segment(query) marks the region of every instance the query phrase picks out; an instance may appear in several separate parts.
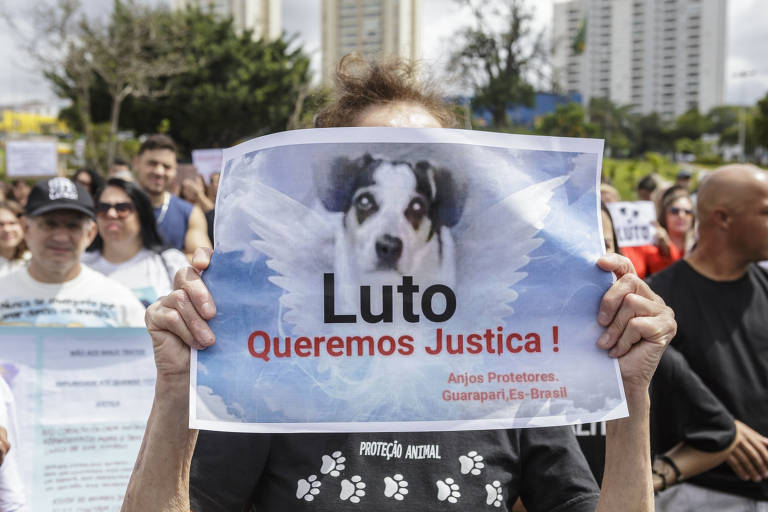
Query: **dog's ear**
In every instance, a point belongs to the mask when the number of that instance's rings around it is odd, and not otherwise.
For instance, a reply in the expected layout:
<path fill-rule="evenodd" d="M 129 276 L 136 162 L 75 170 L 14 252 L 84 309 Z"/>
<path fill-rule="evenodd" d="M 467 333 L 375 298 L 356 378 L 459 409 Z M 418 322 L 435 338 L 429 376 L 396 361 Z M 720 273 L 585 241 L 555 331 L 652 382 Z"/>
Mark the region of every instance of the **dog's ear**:
<path fill-rule="evenodd" d="M 440 224 L 450 227 L 456 226 L 462 215 L 466 194 L 465 187 L 453 177 L 449 170 L 435 167 L 427 161 L 418 161 L 414 168 L 417 180 L 423 183 L 422 190 L 427 191 L 429 198 L 432 202 L 431 217 Z"/>
<path fill-rule="evenodd" d="M 375 159 L 368 153 L 356 159 L 350 159 L 346 157 L 339 157 L 333 160 L 327 173 L 321 173 L 317 176 L 316 181 L 318 196 L 325 208 L 332 212 L 344 212 L 350 207 L 353 194 L 357 186 L 358 177 L 361 171 L 372 163 Z"/>

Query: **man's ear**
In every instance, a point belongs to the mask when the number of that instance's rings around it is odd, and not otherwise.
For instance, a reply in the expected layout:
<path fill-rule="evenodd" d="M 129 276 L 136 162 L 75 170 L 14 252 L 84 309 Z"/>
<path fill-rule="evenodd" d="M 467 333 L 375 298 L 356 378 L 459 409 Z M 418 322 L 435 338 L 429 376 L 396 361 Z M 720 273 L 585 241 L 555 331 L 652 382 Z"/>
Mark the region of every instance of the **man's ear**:
<path fill-rule="evenodd" d="M 723 207 L 718 207 L 713 210 L 712 214 L 713 220 L 715 224 L 719 229 L 726 230 L 729 228 L 732 219 L 732 215 L 730 211 Z"/>
<path fill-rule="evenodd" d="M 90 225 L 87 229 L 86 235 L 88 239 L 88 243 L 86 247 L 91 245 L 98 233 L 98 228 L 97 224 L 94 220 L 90 219 L 89 220 Z"/>

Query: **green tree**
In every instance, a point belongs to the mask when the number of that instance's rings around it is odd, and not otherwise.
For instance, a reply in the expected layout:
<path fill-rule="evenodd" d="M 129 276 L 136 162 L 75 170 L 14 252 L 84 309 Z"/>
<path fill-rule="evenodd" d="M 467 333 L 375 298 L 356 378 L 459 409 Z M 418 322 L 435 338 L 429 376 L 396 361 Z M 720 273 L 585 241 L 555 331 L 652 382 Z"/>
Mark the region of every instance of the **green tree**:
<path fill-rule="evenodd" d="M 118 129 L 142 133 L 165 132 L 172 136 L 183 150 L 207 147 L 227 147 L 244 139 L 272 132 L 311 125 L 310 112 L 317 109 L 327 96 L 327 90 L 309 91 L 309 59 L 291 41 L 283 39 L 272 41 L 254 40 L 251 32 L 237 33 L 230 19 L 221 19 L 198 9 L 190 9 L 172 14 L 166 21 L 173 26 L 168 29 L 177 35 L 177 45 L 182 48 L 181 72 L 152 79 L 151 88 L 163 94 L 127 96 L 121 105 Z M 108 84 L 99 74 L 91 72 L 89 93 L 90 120 L 96 124 L 109 122 L 112 99 Z M 76 122 L 78 115 L 73 107 L 62 110 L 61 117 Z M 75 102 L 75 97 L 70 87 L 57 87 L 60 95 Z M 61 79 L 64 85 L 68 84 L 68 79 Z"/>
<path fill-rule="evenodd" d="M 169 93 L 160 98 L 135 100 L 126 105 L 126 111 L 121 127 L 143 133 L 156 131 L 161 124 L 166 124 L 169 134 L 186 150 L 204 147 L 226 147 L 244 139 L 287 129 L 290 122 L 301 124 L 304 99 L 308 96 L 309 60 L 299 48 L 292 50 L 293 42 L 283 39 L 270 41 L 254 40 L 251 32 L 237 33 L 231 20 L 223 20 L 196 9 L 189 9 L 179 14 L 177 22 L 181 23 L 187 70 L 162 82 Z M 313 106 L 314 94 L 309 96 L 304 108 Z"/>
<path fill-rule="evenodd" d="M 652 113 L 647 115 L 639 116 L 635 122 L 637 133 L 634 146 L 632 152 L 633 155 L 642 155 L 650 151 L 664 153 L 671 153 L 674 149 L 674 140 L 671 136 L 671 129 L 667 123 L 665 123 L 657 113 Z"/>
<path fill-rule="evenodd" d="M 592 97 L 587 110 L 589 120 L 597 129 L 597 136 L 603 137 L 611 155 L 616 156 L 627 156 L 631 150 L 636 133 L 634 118 L 630 111 L 632 106 L 618 106 L 606 98 Z"/>
<path fill-rule="evenodd" d="M 534 33 L 531 28 L 532 12 L 524 7 L 522 0 L 494 0 L 490 2 L 478 0 L 456 0 L 472 14 L 472 25 L 459 30 L 455 35 L 460 47 L 452 52 L 448 66 L 473 93 L 472 107 L 486 109 L 492 114 L 494 127 L 503 128 L 510 124 L 505 110 L 512 105 L 533 106 L 534 90 L 526 75 L 540 69 L 546 54 L 543 39 L 543 33 Z M 496 26 L 501 22 L 502 30 L 494 31 L 491 27 Z"/>
<path fill-rule="evenodd" d="M 692 140 L 696 140 L 709 131 L 712 126 L 708 118 L 700 113 L 697 108 L 692 108 L 681 115 L 675 120 L 674 135 L 675 139 L 687 138 Z"/>
<path fill-rule="evenodd" d="M 168 10 L 140 5 L 133 0 L 114 0 L 113 9 L 108 22 L 104 24 L 84 19 L 81 25 L 83 46 L 87 49 L 89 63 L 95 73 L 104 83 L 111 99 L 109 118 L 109 134 L 107 144 L 107 167 L 113 162 L 117 146 L 117 135 L 122 104 L 127 98 L 160 97 L 168 92 L 161 79 L 180 73 L 185 67 L 181 47 L 182 28 L 178 23 L 174 23 L 173 16 Z"/>
<path fill-rule="evenodd" d="M 765 97 L 758 101 L 756 107 L 756 111 L 753 122 L 754 128 L 755 140 L 756 144 L 765 148 L 768 148 L 768 93 L 766 93 Z"/>
<path fill-rule="evenodd" d="M 597 135 L 598 128 L 593 124 L 586 121 L 585 112 L 582 106 L 578 103 L 575 102 L 557 106 L 555 111 L 540 118 L 537 123 L 536 128 L 537 133 L 544 135 L 554 136 L 577 137 L 593 137 Z"/>

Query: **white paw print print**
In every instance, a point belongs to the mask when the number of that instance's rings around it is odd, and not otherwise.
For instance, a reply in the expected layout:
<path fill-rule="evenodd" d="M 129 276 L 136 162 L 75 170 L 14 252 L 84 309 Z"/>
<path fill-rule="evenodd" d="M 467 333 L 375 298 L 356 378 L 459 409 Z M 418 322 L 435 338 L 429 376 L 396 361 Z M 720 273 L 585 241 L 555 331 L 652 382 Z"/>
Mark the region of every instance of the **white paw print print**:
<path fill-rule="evenodd" d="M 403 474 L 396 474 L 391 477 L 388 476 L 384 478 L 385 487 L 384 492 L 385 497 L 389 498 L 393 498 L 399 501 L 402 501 L 408 493 L 408 482 L 404 480 Z"/>
<path fill-rule="evenodd" d="M 486 484 L 485 487 L 487 493 L 486 504 L 488 505 L 492 505 L 497 508 L 501 506 L 503 499 L 501 483 L 497 480 L 490 484 Z"/>
<path fill-rule="evenodd" d="M 466 475 L 470 473 L 473 475 L 480 475 L 484 466 L 483 457 L 475 451 L 470 451 L 470 452 L 459 457 L 460 471 L 462 475 Z"/>
<path fill-rule="evenodd" d="M 437 497 L 439 501 L 447 501 L 451 503 L 457 503 L 458 499 L 461 495 L 459 491 L 460 487 L 452 478 L 447 478 L 444 480 L 437 480 L 436 485 L 438 490 Z"/>
<path fill-rule="evenodd" d="M 313 474 L 305 479 L 303 478 L 297 481 L 296 499 L 303 499 L 308 502 L 313 501 L 316 495 L 320 493 L 319 487 L 321 486 L 321 482 L 317 480 L 317 476 Z"/>
<path fill-rule="evenodd" d="M 366 485 L 358 474 L 348 479 L 341 480 L 341 491 L 339 496 L 342 501 L 348 500 L 353 503 L 359 503 L 362 496 L 365 496 L 365 490 Z"/>
<path fill-rule="evenodd" d="M 329 474 L 333 477 L 338 477 L 345 468 L 345 464 L 346 459 L 340 451 L 335 451 L 330 456 L 326 455 L 322 455 L 322 463 L 320 471 L 323 475 Z"/>

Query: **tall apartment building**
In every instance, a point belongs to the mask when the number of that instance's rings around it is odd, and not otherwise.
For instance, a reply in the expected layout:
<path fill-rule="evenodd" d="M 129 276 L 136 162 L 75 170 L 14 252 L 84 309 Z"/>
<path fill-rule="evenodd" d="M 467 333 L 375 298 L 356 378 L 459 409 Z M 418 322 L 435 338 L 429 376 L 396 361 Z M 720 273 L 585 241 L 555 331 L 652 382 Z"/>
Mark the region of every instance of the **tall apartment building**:
<path fill-rule="evenodd" d="M 339 59 L 344 55 L 351 52 L 357 52 L 367 58 L 395 55 L 411 59 L 418 59 L 419 51 L 420 0 L 323 0 L 322 7 L 322 77 L 325 84 L 330 81 Z"/>
<path fill-rule="evenodd" d="M 586 105 L 592 97 L 605 97 L 620 105 L 632 105 L 635 112 L 646 114 L 654 112 L 669 120 L 694 107 L 704 113 L 723 102 L 725 90 L 726 16 L 727 0 L 571 0 L 553 5 L 553 78 L 562 90 L 580 92 Z"/>
<path fill-rule="evenodd" d="M 282 0 L 171 0 L 171 9 L 181 9 L 191 6 L 197 6 L 204 10 L 208 10 L 213 13 L 222 17 L 232 17 L 235 28 L 239 31 L 252 30 L 254 39 L 275 39 L 281 36 L 282 30 Z"/>

